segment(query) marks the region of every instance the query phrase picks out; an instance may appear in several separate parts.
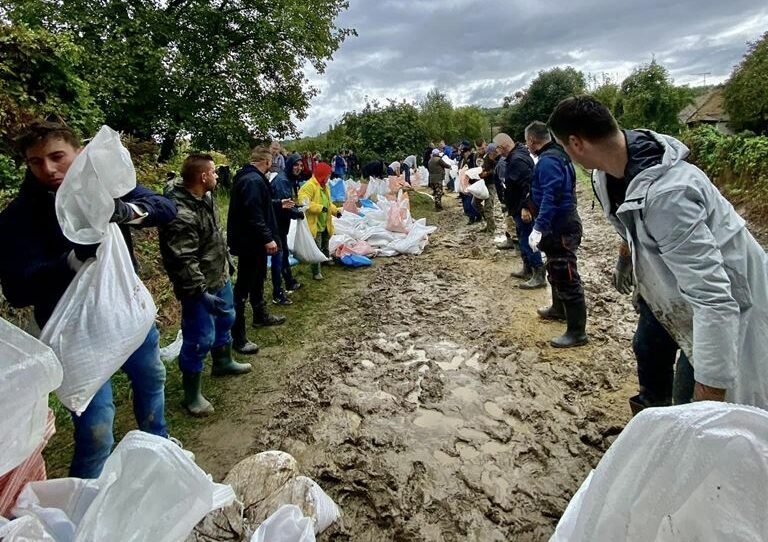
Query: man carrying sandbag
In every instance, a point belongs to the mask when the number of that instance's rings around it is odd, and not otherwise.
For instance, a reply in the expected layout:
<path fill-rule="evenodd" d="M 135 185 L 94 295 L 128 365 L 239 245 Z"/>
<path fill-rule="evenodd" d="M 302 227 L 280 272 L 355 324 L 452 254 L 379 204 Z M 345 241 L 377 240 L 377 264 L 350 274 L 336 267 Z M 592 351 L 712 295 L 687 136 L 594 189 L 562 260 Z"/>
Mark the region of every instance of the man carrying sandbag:
<path fill-rule="evenodd" d="M 258 352 L 258 346 L 247 340 L 245 316 L 246 301 L 250 298 L 254 327 L 279 325 L 285 322 L 285 317 L 269 314 L 264 299 L 264 286 L 267 270 L 267 255 L 280 259 L 279 231 L 273 206 L 273 195 L 266 176 L 272 163 L 271 151 L 264 147 L 256 147 L 251 154 L 251 162 L 240 169 L 234 178 L 227 224 L 227 240 L 232 254 L 238 257 L 238 270 L 234 293 L 236 317 L 232 332 L 234 350 L 247 354 Z"/>
<path fill-rule="evenodd" d="M 201 393 L 202 376 L 205 358 L 210 350 L 213 376 L 238 375 L 249 372 L 252 365 L 235 362 L 232 358 L 232 339 L 230 331 L 235 319 L 234 299 L 230 277 L 230 258 L 224 234 L 220 227 L 217 207 L 212 195 L 217 183 L 214 160 L 209 154 L 192 154 L 185 159 L 181 172 L 181 177 L 167 194 L 178 206 L 177 219 L 160 229 L 160 246 L 164 266 L 173 284 L 174 293 L 183 306 L 181 323 L 183 342 L 179 358 L 184 394 L 183 406 L 194 416 L 203 416 L 213 413 L 214 407 Z"/>
<path fill-rule="evenodd" d="M 28 167 L 26 176 L 18 195 L 0 216 L 0 245 L 5 251 L 0 263 L 0 282 L 5 297 L 13 307 L 33 306 L 36 323 L 43 329 L 59 300 L 82 265 L 96 254 L 97 245 L 84 246 L 72 243 L 63 234 L 55 212 L 55 195 L 71 165 L 81 150 L 80 141 L 70 128 L 60 123 L 40 122 L 32 125 L 17 141 Z M 165 368 L 159 357 L 159 333 L 153 324 L 144 342 L 128 359 L 122 367 L 131 381 L 134 410 L 138 426 L 141 430 L 164 437 L 168 436 L 164 413 Z M 115 411 L 110 380 L 99 389 L 81 416 L 73 416 L 75 447 L 69 476 L 82 478 L 97 478 L 112 449 L 114 439 L 112 431 Z M 134 262 L 131 237 L 128 227 L 154 227 L 166 224 L 176 216 L 176 207 L 171 201 L 141 186 L 137 187 L 124 196 L 115 200 L 115 210 L 111 221 L 119 224 Z"/>

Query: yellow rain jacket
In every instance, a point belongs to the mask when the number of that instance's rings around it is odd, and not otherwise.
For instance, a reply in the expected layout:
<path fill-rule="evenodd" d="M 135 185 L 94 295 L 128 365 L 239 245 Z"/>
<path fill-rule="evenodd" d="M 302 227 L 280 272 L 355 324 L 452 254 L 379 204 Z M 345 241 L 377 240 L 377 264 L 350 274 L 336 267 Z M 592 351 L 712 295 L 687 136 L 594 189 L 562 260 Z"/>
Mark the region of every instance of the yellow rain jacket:
<path fill-rule="evenodd" d="M 309 205 L 305 212 L 307 224 L 314 238 L 317 234 L 317 229 L 318 219 L 321 214 L 324 207 L 321 192 L 324 190 L 330 205 L 328 209 L 328 213 L 326 225 L 326 230 L 331 237 L 334 233 L 333 218 L 341 210 L 333 204 L 330 194 L 330 188 L 327 183 L 323 189 L 314 176 L 300 188 L 298 195 L 298 201 L 300 205 L 304 204 L 305 200 L 309 202 Z"/>

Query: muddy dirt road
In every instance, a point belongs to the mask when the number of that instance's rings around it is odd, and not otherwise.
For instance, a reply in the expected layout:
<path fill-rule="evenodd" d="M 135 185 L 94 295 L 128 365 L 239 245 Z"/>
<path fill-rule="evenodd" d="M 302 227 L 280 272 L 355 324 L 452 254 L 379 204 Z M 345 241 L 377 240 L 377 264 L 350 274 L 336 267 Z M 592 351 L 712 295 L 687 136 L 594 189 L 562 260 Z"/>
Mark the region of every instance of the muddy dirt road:
<path fill-rule="evenodd" d="M 344 521 L 323 534 L 319 540 L 382 541 L 470 541 L 547 540 L 573 492 L 630 418 L 626 399 L 634 390 L 634 365 L 630 343 L 636 320 L 629 299 L 616 293 L 609 284 L 617 238 L 584 192 L 581 204 L 585 233 L 579 264 L 588 294 L 590 345 L 562 352 L 549 347 L 548 340 L 563 331 L 563 324 L 541 322 L 534 310 L 548 302 L 549 291 L 522 292 L 508 273 L 520 263 L 516 252 L 495 250 L 491 236 L 466 225 L 452 198 L 450 210 L 427 218 L 439 227 L 424 255 L 377 261 L 367 281 L 351 284 L 338 313 L 318 326 L 325 340 L 321 346 L 311 341 L 289 355 L 305 361 L 288 372 L 280 391 L 261 395 L 257 409 L 204 426 L 193 446 L 203 467 L 221 476 L 246 453 L 278 448 L 295 455 L 304 473 L 316 480 L 341 507 Z"/>

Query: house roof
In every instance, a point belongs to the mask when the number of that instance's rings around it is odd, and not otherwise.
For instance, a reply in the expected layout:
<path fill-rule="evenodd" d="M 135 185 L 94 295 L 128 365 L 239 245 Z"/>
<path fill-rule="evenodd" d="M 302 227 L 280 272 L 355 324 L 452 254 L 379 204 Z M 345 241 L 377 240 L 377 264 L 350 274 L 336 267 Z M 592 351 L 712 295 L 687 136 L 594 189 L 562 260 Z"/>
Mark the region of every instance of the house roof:
<path fill-rule="evenodd" d="M 727 122 L 730 120 L 724 106 L 724 92 L 722 87 L 716 87 L 708 93 L 697 98 L 693 103 L 682 110 L 679 115 L 680 121 L 686 124 L 691 124 L 705 122 Z"/>

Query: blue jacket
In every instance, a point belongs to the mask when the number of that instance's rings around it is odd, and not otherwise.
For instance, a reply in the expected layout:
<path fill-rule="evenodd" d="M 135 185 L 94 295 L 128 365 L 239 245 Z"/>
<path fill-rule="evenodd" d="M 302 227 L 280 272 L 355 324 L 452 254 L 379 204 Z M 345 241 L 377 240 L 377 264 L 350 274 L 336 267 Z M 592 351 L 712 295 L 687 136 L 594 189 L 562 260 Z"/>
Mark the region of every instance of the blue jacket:
<path fill-rule="evenodd" d="M 536 230 L 545 233 L 558 229 L 564 221 L 570 220 L 576 212 L 575 173 L 571 160 L 560 146 L 552 142 L 542 148 L 538 153 L 539 159 L 534 169 L 531 186 L 531 200 L 537 212 L 534 226 Z"/>
<path fill-rule="evenodd" d="M 286 166 L 285 170 L 278 173 L 271 183 L 271 187 L 274 209 L 279 230 L 281 235 L 287 235 L 290 225 L 290 221 L 293 219 L 303 218 L 303 213 L 295 208 L 291 209 L 282 209 L 282 199 L 292 199 L 296 193 L 297 180 L 293 181 L 288 177 L 293 175 L 292 169 L 296 162 L 301 160 L 300 156 L 296 155 L 290 155 L 286 161 Z"/>
<path fill-rule="evenodd" d="M 4 296 L 13 307 L 33 306 L 36 321 L 40 328 L 44 326 L 75 274 L 67 264 L 67 254 L 77 246 L 63 235 L 55 214 L 55 195 L 44 187 L 28 172 L 19 194 L 0 215 L 0 244 L 3 250 L 3 256 L 0 260 L 0 283 Z M 137 228 L 153 227 L 169 223 L 175 218 L 177 211 L 175 204 L 167 198 L 141 186 L 137 187 L 120 199 L 137 205 L 149 214 Z M 136 266 L 131 234 L 126 224 L 120 226 L 133 261 Z"/>

